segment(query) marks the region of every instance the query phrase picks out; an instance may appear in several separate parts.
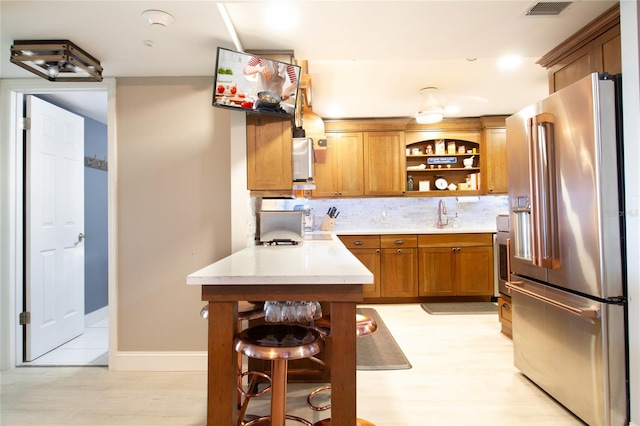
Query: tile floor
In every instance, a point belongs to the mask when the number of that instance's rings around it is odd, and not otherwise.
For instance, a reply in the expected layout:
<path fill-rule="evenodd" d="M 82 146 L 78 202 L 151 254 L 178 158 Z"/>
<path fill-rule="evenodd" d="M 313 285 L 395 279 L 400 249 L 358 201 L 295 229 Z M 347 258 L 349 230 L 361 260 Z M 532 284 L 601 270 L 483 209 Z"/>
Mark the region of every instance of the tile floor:
<path fill-rule="evenodd" d="M 35 360 L 25 364 L 27 366 L 108 366 L 108 319 L 104 319 L 94 324 L 86 327 L 82 335 L 41 356 Z"/>
<path fill-rule="evenodd" d="M 511 340 L 500 334 L 497 315 L 428 315 L 416 304 L 397 305 L 367 305 L 375 308 L 412 364 L 409 370 L 357 371 L 358 416 L 381 426 L 407 426 L 454 425 L 458 426 L 569 425 L 583 425 L 580 421 L 521 374 L 513 366 Z M 60 426 L 65 425 L 204 425 L 206 417 L 206 372 L 179 373 L 175 372 L 114 372 L 102 367 L 14 368 L 0 374 L 0 424 L 13 426 L 32 425 Z M 316 413 L 306 407 L 306 395 L 319 384 L 290 384 L 287 402 L 289 413 L 303 417 L 313 422 L 329 416 L 329 412 Z M 268 395 L 251 402 L 248 413 L 261 414 L 268 412 Z"/>

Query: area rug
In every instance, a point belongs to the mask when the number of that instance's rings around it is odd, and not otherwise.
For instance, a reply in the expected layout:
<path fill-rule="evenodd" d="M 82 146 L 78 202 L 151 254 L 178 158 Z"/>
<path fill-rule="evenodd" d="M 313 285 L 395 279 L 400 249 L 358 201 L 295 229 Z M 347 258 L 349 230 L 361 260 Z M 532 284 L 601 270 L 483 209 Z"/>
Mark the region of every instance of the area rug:
<path fill-rule="evenodd" d="M 412 366 L 380 317 L 375 309 L 371 308 L 357 308 L 357 313 L 367 316 L 375 320 L 377 324 L 377 330 L 371 334 L 357 338 L 357 362 L 356 360 L 357 370 L 391 370 L 410 369 Z"/>
<path fill-rule="evenodd" d="M 463 303 L 422 303 L 421 306 L 424 311 L 433 315 L 449 315 L 472 314 L 497 314 L 498 310 L 498 306 L 492 302 L 465 302 Z"/>

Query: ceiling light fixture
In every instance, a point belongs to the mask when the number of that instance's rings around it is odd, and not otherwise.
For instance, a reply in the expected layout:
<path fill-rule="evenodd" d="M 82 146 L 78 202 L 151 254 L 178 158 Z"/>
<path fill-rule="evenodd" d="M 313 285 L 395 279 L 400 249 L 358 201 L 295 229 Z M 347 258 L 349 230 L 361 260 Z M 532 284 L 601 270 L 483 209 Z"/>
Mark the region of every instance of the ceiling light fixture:
<path fill-rule="evenodd" d="M 166 12 L 159 10 L 147 10 L 142 13 L 142 17 L 153 27 L 163 28 L 167 27 L 175 22 L 175 18 L 170 14 Z"/>
<path fill-rule="evenodd" d="M 103 70 L 99 61 L 69 40 L 38 40 L 32 41 L 16 40 L 11 47 L 11 62 L 49 81 L 67 82 L 72 81 L 86 81 L 99 82 L 103 80 L 102 74 Z"/>
<path fill-rule="evenodd" d="M 435 97 L 434 94 L 437 89 L 436 87 L 427 87 L 420 90 L 420 93 L 423 98 L 418 111 L 415 116 L 416 122 L 420 124 L 431 124 L 439 122 L 443 119 L 444 110 Z"/>

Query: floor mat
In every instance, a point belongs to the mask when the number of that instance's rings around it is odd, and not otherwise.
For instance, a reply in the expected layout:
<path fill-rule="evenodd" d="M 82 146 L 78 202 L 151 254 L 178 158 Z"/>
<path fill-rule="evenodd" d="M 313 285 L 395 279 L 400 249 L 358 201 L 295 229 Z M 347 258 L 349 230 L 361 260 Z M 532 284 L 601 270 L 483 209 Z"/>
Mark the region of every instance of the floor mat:
<path fill-rule="evenodd" d="M 466 302 L 464 303 L 422 303 L 421 306 L 424 311 L 433 315 L 446 315 L 469 314 L 498 314 L 498 305 L 492 302 Z"/>
<path fill-rule="evenodd" d="M 357 313 L 367 316 L 375 320 L 377 324 L 377 330 L 371 334 L 357 338 L 357 359 L 356 364 L 358 370 L 389 370 L 410 369 L 412 366 L 380 317 L 375 309 L 371 308 L 357 308 Z"/>

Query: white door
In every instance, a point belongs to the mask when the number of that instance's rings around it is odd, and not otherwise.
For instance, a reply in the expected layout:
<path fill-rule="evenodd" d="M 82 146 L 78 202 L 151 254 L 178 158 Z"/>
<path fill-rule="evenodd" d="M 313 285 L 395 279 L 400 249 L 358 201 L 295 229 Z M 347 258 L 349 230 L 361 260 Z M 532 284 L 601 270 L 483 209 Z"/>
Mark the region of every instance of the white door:
<path fill-rule="evenodd" d="M 26 112 L 31 121 L 31 128 L 26 133 L 25 159 L 26 223 L 26 280 L 25 293 L 26 309 L 30 314 L 30 323 L 26 326 L 25 361 L 31 361 L 82 333 L 84 328 L 84 124 L 83 118 L 32 96 L 26 96 Z"/>

